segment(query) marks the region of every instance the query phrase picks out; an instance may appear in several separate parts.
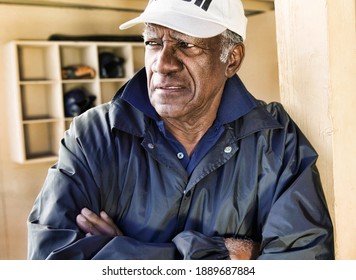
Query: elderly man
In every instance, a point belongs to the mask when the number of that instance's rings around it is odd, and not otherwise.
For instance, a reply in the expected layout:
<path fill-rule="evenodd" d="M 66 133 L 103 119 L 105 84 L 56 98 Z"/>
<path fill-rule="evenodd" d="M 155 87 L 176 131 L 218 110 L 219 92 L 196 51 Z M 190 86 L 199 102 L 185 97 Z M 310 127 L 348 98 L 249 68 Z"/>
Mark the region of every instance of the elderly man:
<path fill-rule="evenodd" d="M 274 103 L 268 105 L 255 99 L 246 89 L 236 74 L 243 61 L 246 21 L 240 0 L 189 1 L 185 0 L 151 0 L 142 15 L 120 26 L 125 29 L 139 23 L 145 23 L 144 40 L 146 46 L 145 69 L 140 71 L 117 93 L 112 102 L 90 110 L 75 119 L 61 143 L 58 163 L 50 169 L 42 191 L 38 197 L 29 218 L 29 258 L 38 259 L 285 259 L 334 259 L 333 230 L 316 167 L 317 154 L 280 104 Z"/>

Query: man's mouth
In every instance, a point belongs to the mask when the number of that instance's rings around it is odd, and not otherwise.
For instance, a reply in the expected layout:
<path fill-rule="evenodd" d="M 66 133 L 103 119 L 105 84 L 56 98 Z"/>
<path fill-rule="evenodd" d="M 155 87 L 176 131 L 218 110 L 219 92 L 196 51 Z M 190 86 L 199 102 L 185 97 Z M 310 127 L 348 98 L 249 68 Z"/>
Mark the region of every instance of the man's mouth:
<path fill-rule="evenodd" d="M 184 87 L 176 86 L 161 86 L 156 88 L 160 89 L 173 90 L 179 89 L 181 89 Z"/>
<path fill-rule="evenodd" d="M 185 87 L 177 85 L 159 85 L 155 87 L 155 90 L 159 91 L 168 92 L 174 92 L 183 90 Z"/>

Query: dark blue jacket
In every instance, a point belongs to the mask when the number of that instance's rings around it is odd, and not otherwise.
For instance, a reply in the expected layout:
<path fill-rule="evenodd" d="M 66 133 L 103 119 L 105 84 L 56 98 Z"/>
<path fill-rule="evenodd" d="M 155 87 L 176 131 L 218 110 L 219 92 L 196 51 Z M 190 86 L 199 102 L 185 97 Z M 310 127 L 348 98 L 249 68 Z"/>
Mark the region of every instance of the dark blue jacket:
<path fill-rule="evenodd" d="M 189 176 L 160 132 L 154 120 L 121 98 L 123 90 L 127 93 L 134 89 L 147 90 L 141 74 L 120 90 L 112 102 L 93 108 L 75 119 L 61 142 L 58 163 L 50 168 L 42 190 L 35 203 L 28 220 L 29 238 L 29 259 L 228 259 L 223 237 L 247 237 L 261 243 L 260 259 L 334 259 L 333 230 L 316 167 L 317 154 L 280 104 L 274 103 L 267 105 L 254 99 L 246 90 L 237 76 L 228 81 L 229 90 L 233 89 L 254 104 L 238 118 L 228 123 L 220 139 L 198 164 Z M 98 213 L 103 209 L 112 217 L 125 236 L 86 236 L 76 226 L 76 217 L 84 206 Z"/>

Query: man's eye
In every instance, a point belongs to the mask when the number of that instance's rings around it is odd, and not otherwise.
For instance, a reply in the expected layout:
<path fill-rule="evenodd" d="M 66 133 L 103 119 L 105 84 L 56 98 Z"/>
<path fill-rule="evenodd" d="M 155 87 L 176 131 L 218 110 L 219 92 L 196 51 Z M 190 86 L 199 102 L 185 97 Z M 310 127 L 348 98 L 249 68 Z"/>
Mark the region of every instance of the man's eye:
<path fill-rule="evenodd" d="M 195 47 L 195 45 L 190 43 L 184 42 L 180 42 L 178 43 L 179 47 L 184 48 L 186 49 Z"/>
<path fill-rule="evenodd" d="M 145 41 L 144 44 L 145 42 L 145 46 L 158 46 L 159 44 L 157 42 L 153 41 Z"/>

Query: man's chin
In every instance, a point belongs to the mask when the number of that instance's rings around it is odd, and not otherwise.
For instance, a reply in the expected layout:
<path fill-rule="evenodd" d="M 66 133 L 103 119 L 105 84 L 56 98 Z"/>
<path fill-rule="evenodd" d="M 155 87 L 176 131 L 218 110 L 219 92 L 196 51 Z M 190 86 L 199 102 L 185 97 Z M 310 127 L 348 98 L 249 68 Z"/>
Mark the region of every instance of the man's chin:
<path fill-rule="evenodd" d="M 165 106 L 156 106 L 156 111 L 158 114 L 162 119 L 169 118 L 178 119 L 184 116 L 184 112 L 182 108 L 178 108 L 174 106 L 169 106 L 163 105 Z"/>

